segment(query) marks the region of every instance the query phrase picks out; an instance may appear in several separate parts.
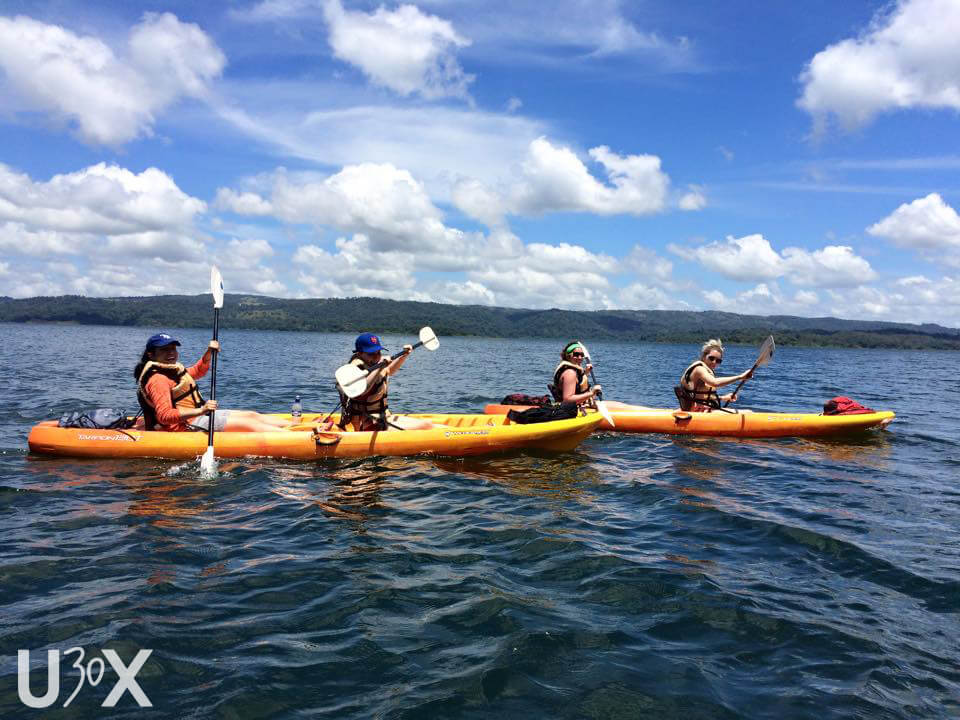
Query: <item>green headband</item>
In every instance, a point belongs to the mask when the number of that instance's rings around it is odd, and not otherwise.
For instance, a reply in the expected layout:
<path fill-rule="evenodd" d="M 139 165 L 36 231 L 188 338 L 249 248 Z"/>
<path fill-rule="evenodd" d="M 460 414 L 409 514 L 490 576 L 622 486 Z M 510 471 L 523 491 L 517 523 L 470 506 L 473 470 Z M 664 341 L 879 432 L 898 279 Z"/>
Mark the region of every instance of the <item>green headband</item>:
<path fill-rule="evenodd" d="M 583 347 L 578 341 L 574 341 L 567 345 L 564 349 L 564 354 L 568 354 L 574 349 L 578 347 Z"/>

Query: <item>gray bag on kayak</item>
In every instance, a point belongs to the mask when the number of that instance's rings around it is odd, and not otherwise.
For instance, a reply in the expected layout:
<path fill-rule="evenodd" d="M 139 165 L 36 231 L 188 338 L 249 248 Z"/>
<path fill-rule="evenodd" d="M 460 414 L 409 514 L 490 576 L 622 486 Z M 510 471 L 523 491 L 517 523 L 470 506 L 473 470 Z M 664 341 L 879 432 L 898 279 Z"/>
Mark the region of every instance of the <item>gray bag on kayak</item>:
<path fill-rule="evenodd" d="M 124 411 L 111 408 L 100 408 L 88 410 L 63 413 L 59 420 L 58 427 L 73 428 L 104 429 L 125 429 L 133 426 L 136 418 L 129 419 Z"/>

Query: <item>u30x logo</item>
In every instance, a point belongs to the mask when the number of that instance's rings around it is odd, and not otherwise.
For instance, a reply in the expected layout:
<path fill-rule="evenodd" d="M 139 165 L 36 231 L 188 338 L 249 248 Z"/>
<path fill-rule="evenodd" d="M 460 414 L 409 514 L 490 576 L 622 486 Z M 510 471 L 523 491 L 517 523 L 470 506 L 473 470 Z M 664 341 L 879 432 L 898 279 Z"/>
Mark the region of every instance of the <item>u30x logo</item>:
<path fill-rule="evenodd" d="M 113 708 L 127 691 L 141 707 L 152 707 L 151 701 L 136 680 L 136 676 L 153 651 L 148 649 L 140 649 L 128 666 L 115 651 L 109 648 L 101 650 L 103 657 L 93 657 L 84 664 L 85 650 L 77 646 L 63 652 L 64 658 L 73 654 L 78 655 L 71 666 L 77 670 L 79 676 L 76 686 L 62 707 L 68 707 L 86 683 L 95 688 L 103 680 L 106 669 L 105 658 L 116 673 L 118 679 L 101 706 Z M 60 694 L 60 650 L 47 650 L 47 688 L 45 694 L 38 697 L 33 694 L 30 681 L 30 650 L 19 649 L 17 658 L 18 672 L 18 695 L 21 701 L 30 708 L 46 708 L 57 702 Z"/>

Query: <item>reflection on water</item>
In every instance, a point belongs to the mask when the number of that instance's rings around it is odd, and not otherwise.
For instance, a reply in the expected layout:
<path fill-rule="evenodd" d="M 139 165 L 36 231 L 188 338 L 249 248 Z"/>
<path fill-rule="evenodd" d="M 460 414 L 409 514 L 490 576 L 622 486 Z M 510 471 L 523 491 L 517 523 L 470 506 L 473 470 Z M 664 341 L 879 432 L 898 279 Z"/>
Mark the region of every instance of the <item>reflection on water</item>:
<path fill-rule="evenodd" d="M 892 398 L 899 419 L 886 431 L 839 439 L 745 440 L 605 433 L 591 437 L 576 452 L 455 459 L 401 458 L 291 462 L 250 458 L 221 463 L 216 478 L 201 478 L 195 462 L 46 460 L 24 456 L 25 433 L 31 423 L 67 409 L 59 404 L 129 407 L 134 398 L 123 348 L 142 345 L 142 328 L 41 328 L 9 326 L 0 360 L 26 386 L 0 404 L 0 634 L 4 648 L 123 647 L 125 659 L 137 648 L 153 648 L 153 657 L 139 677 L 159 717 L 524 717 L 592 718 L 623 717 L 952 717 L 960 691 L 960 597 L 960 505 L 956 482 L 958 412 L 945 393 Z M 436 353 L 413 356 L 392 388 L 398 408 L 473 411 L 511 391 L 541 388 L 555 366 L 555 341 L 451 338 Z M 751 389 L 751 400 L 770 409 L 819 408 L 823 388 L 858 388 L 857 397 L 879 408 L 890 387 L 943 371 L 944 354 L 783 349 Z M 247 349 L 251 364 L 221 359 L 223 401 L 261 411 L 282 410 L 300 393 L 308 412 L 334 405 L 329 379 L 336 363 L 290 353 L 290 347 L 349 347 L 354 337 L 297 333 L 230 333 L 223 342 Z M 655 406 L 673 405 L 672 385 L 696 347 L 590 342 L 595 355 L 619 360 L 604 367 L 604 384 L 613 399 Z M 77 387 L 55 387 L 30 374 L 35 348 L 46 345 L 90 348 L 89 363 L 59 373 Z M 17 697 L 14 655 L 0 653 L 0 717 L 26 717 Z M 100 698 L 78 696 L 73 717 L 101 717 Z M 749 366 L 757 349 L 730 347 L 727 354 L 732 367 Z M 102 382 L 103 367 L 124 365 L 116 391 Z M 180 333 L 188 346 L 201 348 L 207 337 L 200 330 Z M 492 368 L 489 357 L 510 358 Z"/>

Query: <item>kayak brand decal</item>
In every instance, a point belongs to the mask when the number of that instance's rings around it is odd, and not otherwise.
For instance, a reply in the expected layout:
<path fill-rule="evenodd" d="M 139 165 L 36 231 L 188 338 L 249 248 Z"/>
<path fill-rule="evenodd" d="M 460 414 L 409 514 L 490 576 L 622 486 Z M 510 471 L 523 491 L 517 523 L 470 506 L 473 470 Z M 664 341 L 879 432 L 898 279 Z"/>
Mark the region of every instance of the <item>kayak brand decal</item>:
<path fill-rule="evenodd" d="M 470 435 L 478 436 L 489 435 L 490 431 L 488 430 L 462 430 L 460 431 L 446 431 L 443 435 L 447 438 L 461 436 L 472 436 Z"/>
<path fill-rule="evenodd" d="M 133 433 L 120 433 L 108 435 L 91 435 L 82 433 L 77 435 L 78 440 L 109 441 L 129 441 L 134 442 L 140 440 L 141 436 L 139 432 L 135 432 Z"/>

